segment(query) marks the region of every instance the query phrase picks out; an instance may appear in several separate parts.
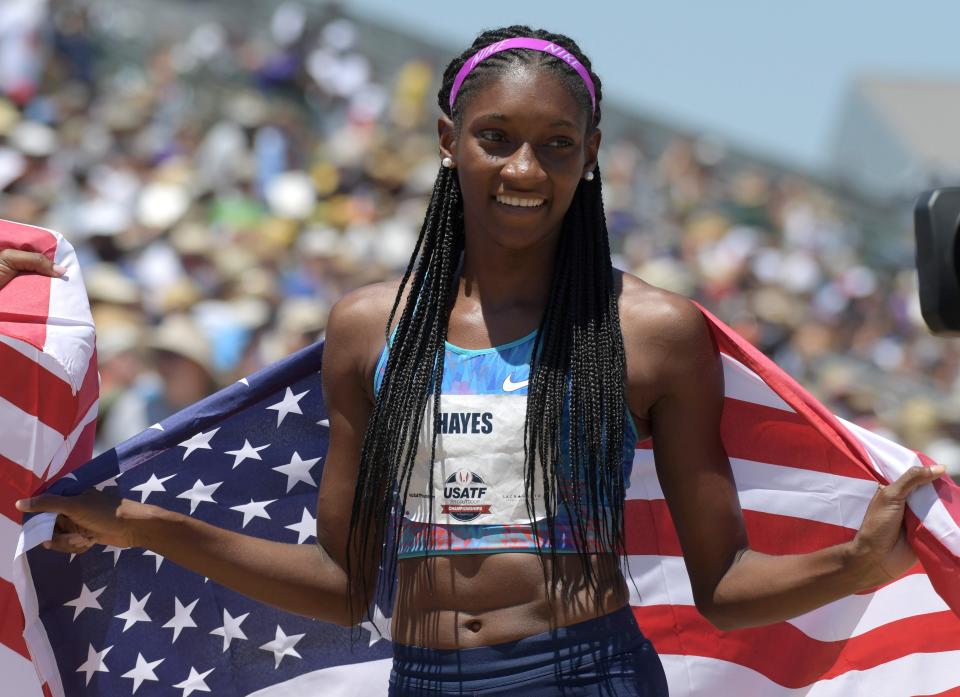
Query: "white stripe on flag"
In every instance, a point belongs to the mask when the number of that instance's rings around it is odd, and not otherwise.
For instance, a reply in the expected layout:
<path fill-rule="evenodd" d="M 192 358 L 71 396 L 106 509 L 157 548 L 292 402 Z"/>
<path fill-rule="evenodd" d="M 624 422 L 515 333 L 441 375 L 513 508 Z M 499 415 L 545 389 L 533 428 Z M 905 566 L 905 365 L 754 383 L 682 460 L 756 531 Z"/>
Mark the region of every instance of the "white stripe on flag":
<path fill-rule="evenodd" d="M 755 373 L 739 361 L 725 353 L 721 353 L 724 376 L 724 393 L 725 397 L 754 403 L 791 412 L 795 411 Z"/>
<path fill-rule="evenodd" d="M 44 476 L 45 480 L 51 481 L 55 479 L 72 452 L 83 431 L 90 422 L 95 421 L 98 413 L 99 400 L 95 400 L 90 406 L 82 418 L 69 434 L 68 434 L 61 447 L 54 455 Z"/>
<path fill-rule="evenodd" d="M 43 697 L 41 688 L 36 671 L 31 662 L 19 654 L 0 644 L 0 673 L 3 683 L 3 694 L 12 697 Z"/>
<path fill-rule="evenodd" d="M 30 470 L 39 477 L 43 476 L 48 464 L 64 443 L 64 437 L 34 416 L 25 412 L 0 396 L 0 424 L 3 424 L 3 436 L 0 440 L 0 454 Z"/>
<path fill-rule="evenodd" d="M 805 470 L 730 457 L 730 461 L 742 508 L 756 511 L 802 518 L 855 529 L 859 527 L 869 502 L 877 490 L 877 482 L 809 470 Z M 664 498 L 655 470 L 653 450 L 637 449 L 627 498 L 658 500 Z"/>
<path fill-rule="evenodd" d="M 45 681 L 53 697 L 67 697 L 63 687 L 54 653 L 45 629 L 39 617 L 39 603 L 30 568 L 25 555 L 20 555 L 15 560 L 13 570 L 14 582 L 21 605 L 25 620 L 24 638 L 41 681 Z M 48 517 L 51 531 L 56 514 L 48 513 L 35 516 L 30 522 Z M 46 539 L 50 537 L 49 532 Z"/>
<path fill-rule="evenodd" d="M 936 594 L 926 574 L 910 574 L 870 594 L 848 596 L 789 620 L 789 623 L 813 639 L 826 642 L 843 640 L 860 635 L 889 623 L 915 616 L 948 610 L 946 603 Z M 630 604 L 634 606 L 675 605 L 694 606 L 694 601 L 687 571 L 682 557 L 646 555 L 630 555 L 629 567 L 634 583 L 628 583 L 630 592 Z"/>
<path fill-rule="evenodd" d="M 960 527 L 944 506 L 933 486 L 925 485 L 915 489 L 907 499 L 908 506 L 928 530 L 955 555 L 960 556 Z M 892 482 L 912 466 L 922 464 L 913 451 L 849 422 L 843 421 L 843 425 L 852 431 L 864 445 L 878 470 L 887 481 Z"/>
<path fill-rule="evenodd" d="M 840 641 L 862 634 L 889 623 L 915 616 L 948 610 L 948 606 L 933 588 L 927 574 L 917 573 L 908 575 L 870 594 L 850 595 L 788 621 L 806 634 L 822 641 Z"/>
<path fill-rule="evenodd" d="M 359 695 L 386 695 L 388 690 L 388 681 L 393 659 L 378 660 L 335 666 L 300 675 L 287 681 L 272 685 L 247 695 L 247 697 L 301 697 L 305 695 L 323 695 L 323 697 L 355 697 Z"/>
<path fill-rule="evenodd" d="M 66 243 L 63 237 L 55 231 L 48 231 L 58 238 L 54 261 L 67 269 L 63 277 L 51 279 L 44 354 L 54 357 L 61 366 L 60 370 L 65 372 L 75 394 L 81 388 L 95 345 L 93 319 L 87 298 L 79 262 L 72 246 Z"/>
<path fill-rule="evenodd" d="M 897 658 L 863 671 L 852 670 L 829 680 L 821 680 L 804 687 L 792 688 L 782 686 L 751 669 L 733 662 L 705 657 L 665 654 L 660 656 L 665 669 L 672 679 L 670 697 L 698 697 L 704 694 L 711 694 L 722 684 L 722 694 L 770 697 L 847 697 L 868 695 L 872 697 L 899 697 L 936 694 L 956 686 L 957 667 L 960 663 L 960 650 L 934 653 L 918 653 Z M 796 658 L 802 662 L 802 655 Z"/>
<path fill-rule="evenodd" d="M 20 525 L 4 515 L 0 515 L 0 578 L 8 582 L 12 582 L 12 565 L 17 547 L 20 534 Z"/>
<path fill-rule="evenodd" d="M 32 345 L 22 340 L 0 334 L 0 342 L 6 345 L 37 364 L 42 368 L 71 386 L 72 392 L 75 396 L 82 384 L 83 373 L 80 376 L 80 383 L 74 385 L 63 366 L 59 364 L 55 358 L 42 352 Z"/>

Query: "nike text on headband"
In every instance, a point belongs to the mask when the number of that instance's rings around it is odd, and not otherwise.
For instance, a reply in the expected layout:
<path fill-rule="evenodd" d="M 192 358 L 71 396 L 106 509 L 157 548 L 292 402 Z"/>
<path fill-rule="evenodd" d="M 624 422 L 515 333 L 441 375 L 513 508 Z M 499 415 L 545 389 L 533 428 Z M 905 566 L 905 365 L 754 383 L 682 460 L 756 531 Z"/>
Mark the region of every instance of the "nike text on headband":
<path fill-rule="evenodd" d="M 521 48 L 539 51 L 552 55 L 562 60 L 572 67 L 583 80 L 591 97 L 592 113 L 596 111 L 596 102 L 595 89 L 589 73 L 575 56 L 567 50 L 547 40 L 522 37 L 517 37 L 504 40 L 487 46 L 483 48 L 466 61 L 457 74 L 450 92 L 449 105 L 452 112 L 456 97 L 464 81 L 470 72 L 482 61 L 490 56 L 505 50 L 516 48 Z"/>

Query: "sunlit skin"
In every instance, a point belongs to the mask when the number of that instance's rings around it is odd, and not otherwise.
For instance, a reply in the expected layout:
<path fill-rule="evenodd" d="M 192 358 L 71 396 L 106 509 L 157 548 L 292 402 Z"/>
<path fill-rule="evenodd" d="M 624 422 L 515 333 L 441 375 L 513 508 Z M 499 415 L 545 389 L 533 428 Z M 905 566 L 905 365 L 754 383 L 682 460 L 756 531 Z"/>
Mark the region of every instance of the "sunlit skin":
<path fill-rule="evenodd" d="M 902 535 L 904 500 L 913 489 L 942 474 L 942 468 L 914 468 L 875 495 L 854 541 L 802 555 L 769 556 L 750 550 L 729 462 L 718 433 L 724 392 L 722 367 L 702 314 L 691 302 L 620 271 L 615 273 L 626 358 L 625 386 L 628 405 L 641 438 L 653 435 L 658 477 L 677 531 L 697 608 L 714 624 L 725 629 L 766 624 L 790 618 L 902 574 L 916 559 Z M 462 275 L 449 319 L 448 340 L 466 348 L 481 348 L 513 341 L 537 328 L 546 303 L 561 221 L 577 186 L 591 186 L 581 178 L 595 166 L 601 133 L 587 129 L 587 116 L 562 84 L 548 72 L 519 67 L 469 95 L 459 132 L 445 116 L 438 121 L 439 155 L 453 159 L 464 195 L 466 245 Z M 323 368 L 324 393 L 330 417 L 330 440 L 318 498 L 317 545 L 280 544 L 217 528 L 190 517 L 92 491 L 70 499 L 47 496 L 18 504 L 21 510 L 59 512 L 58 533 L 48 545 L 63 552 L 82 552 L 95 543 L 145 547 L 252 598 L 292 611 L 349 626 L 361 618 L 346 613 L 347 583 L 344 571 L 348 529 L 363 435 L 373 406 L 373 372 L 384 342 L 384 326 L 399 285 L 395 280 L 348 293 L 332 310 L 328 323 Z M 556 597 L 545 587 L 540 558 L 528 552 L 407 559 L 398 564 L 398 595 L 392 620 L 395 641 L 441 649 L 503 643 L 611 612 L 627 602 L 627 589 L 620 575 L 609 581 L 609 591 L 598 603 L 583 589 L 577 557 L 564 557 L 547 575 L 559 581 Z M 497 195 L 545 199 L 543 207 L 514 209 L 497 202 Z"/>

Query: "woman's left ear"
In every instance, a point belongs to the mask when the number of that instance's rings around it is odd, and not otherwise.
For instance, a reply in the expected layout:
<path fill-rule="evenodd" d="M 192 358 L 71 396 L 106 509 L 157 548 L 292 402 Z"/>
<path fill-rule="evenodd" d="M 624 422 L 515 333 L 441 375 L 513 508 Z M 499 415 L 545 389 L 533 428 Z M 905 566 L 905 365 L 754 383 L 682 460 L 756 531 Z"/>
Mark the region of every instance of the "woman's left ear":
<path fill-rule="evenodd" d="M 598 155 L 601 139 L 601 133 L 599 129 L 595 129 L 587 138 L 585 145 L 586 162 L 584 168 L 584 175 L 586 178 L 587 172 L 591 173 L 597 168 Z"/>

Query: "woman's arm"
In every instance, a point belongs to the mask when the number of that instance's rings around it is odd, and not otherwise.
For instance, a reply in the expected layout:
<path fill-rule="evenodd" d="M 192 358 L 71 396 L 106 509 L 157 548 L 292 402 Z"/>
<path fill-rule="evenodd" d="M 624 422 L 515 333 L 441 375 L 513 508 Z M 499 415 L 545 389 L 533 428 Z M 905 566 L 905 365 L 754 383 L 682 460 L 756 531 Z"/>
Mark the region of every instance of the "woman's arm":
<path fill-rule="evenodd" d="M 629 391 L 644 390 L 649 396 L 649 409 L 658 477 L 676 528 L 698 610 L 718 628 L 729 629 L 773 623 L 808 612 L 827 603 L 897 577 L 916 560 L 902 535 L 903 500 L 912 489 L 940 473 L 920 468 L 880 491 L 870 504 L 861 529 L 853 541 L 804 554 L 775 556 L 756 552 L 749 547 L 731 467 L 720 438 L 720 419 L 723 402 L 723 370 L 703 314 L 691 303 L 678 296 L 662 294 L 653 311 L 650 306 L 633 324 L 641 324 L 645 347 Z"/>
<path fill-rule="evenodd" d="M 224 529 L 182 514 L 132 500 L 115 498 L 92 490 L 78 496 L 66 497 L 43 495 L 17 503 L 21 511 L 58 513 L 57 533 L 46 546 L 62 552 L 79 553 L 96 544 L 145 547 L 178 564 L 252 598 L 284 610 L 348 626 L 356 620 L 347 614 L 348 587 L 344 566 L 346 538 L 362 439 L 371 408 L 369 391 L 364 384 L 371 328 L 378 323 L 382 332 L 382 316 L 368 321 L 361 291 L 343 299 L 333 308 L 328 323 L 322 373 L 331 436 L 318 497 L 317 543 L 313 545 L 288 544 L 258 538 Z M 356 599 L 354 607 L 366 608 L 365 599 Z"/>
<path fill-rule="evenodd" d="M 349 623 L 345 611 L 346 587 L 345 576 L 319 545 L 288 544 L 254 537 L 215 526 L 189 516 L 128 499 L 121 499 L 92 490 L 77 496 L 42 495 L 18 502 L 17 507 L 25 512 L 58 512 L 57 528 L 61 530 L 46 546 L 57 551 L 79 553 L 96 544 L 149 549 L 182 566 L 256 600 L 287 611 L 345 625 Z"/>

